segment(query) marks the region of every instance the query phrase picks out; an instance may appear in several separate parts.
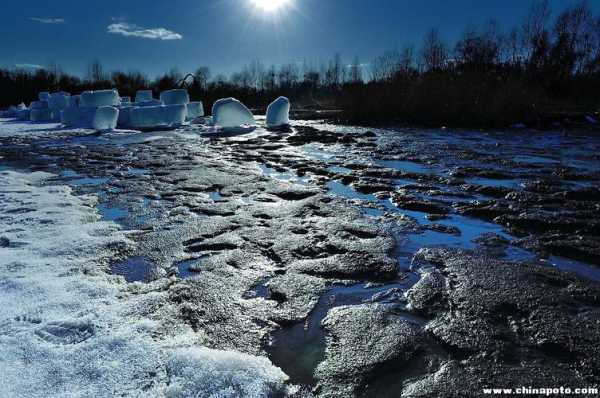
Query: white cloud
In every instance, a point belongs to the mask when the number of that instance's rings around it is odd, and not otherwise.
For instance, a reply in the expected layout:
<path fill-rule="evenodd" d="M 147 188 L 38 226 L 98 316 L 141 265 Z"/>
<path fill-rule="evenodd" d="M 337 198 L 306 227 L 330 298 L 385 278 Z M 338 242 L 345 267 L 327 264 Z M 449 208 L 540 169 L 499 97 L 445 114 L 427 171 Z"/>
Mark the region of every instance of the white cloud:
<path fill-rule="evenodd" d="M 128 37 L 134 37 L 158 40 L 180 40 L 184 37 L 180 34 L 163 28 L 144 28 L 133 24 L 121 22 L 111 24 L 107 27 L 108 33 L 122 35 Z"/>
<path fill-rule="evenodd" d="M 25 63 L 21 63 L 23 64 L 15 64 L 15 67 L 19 69 L 42 69 L 46 68 L 42 65 Z"/>
<path fill-rule="evenodd" d="M 58 18 L 38 17 L 30 17 L 29 20 L 45 24 L 63 24 L 66 22 L 64 18 Z"/>

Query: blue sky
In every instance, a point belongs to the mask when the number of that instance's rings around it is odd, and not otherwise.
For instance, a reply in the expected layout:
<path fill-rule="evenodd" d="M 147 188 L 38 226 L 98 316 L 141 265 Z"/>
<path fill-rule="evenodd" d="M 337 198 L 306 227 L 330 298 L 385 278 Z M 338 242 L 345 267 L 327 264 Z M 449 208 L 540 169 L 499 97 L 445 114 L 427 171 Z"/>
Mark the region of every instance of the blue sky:
<path fill-rule="evenodd" d="M 0 16 L 0 66 L 11 67 L 18 65 L 58 65 L 67 72 L 83 75 L 92 60 L 99 59 L 107 70 L 138 70 L 153 76 L 176 67 L 181 72 L 193 71 L 200 65 L 208 65 L 214 74 L 220 72 L 228 74 L 253 59 L 259 59 L 266 64 L 307 61 L 317 63 L 328 60 L 336 51 L 349 61 L 356 55 L 365 63 L 386 49 L 394 49 L 411 42 L 418 45 L 424 32 L 431 27 L 437 27 L 445 38 L 452 40 L 459 36 L 467 24 L 481 22 L 494 16 L 505 28 L 520 23 L 529 10 L 530 2 L 525 0 L 290 0 L 291 4 L 275 14 L 265 13 L 252 4 L 252 0 L 102 0 L 64 0 L 60 1 L 28 0 L 24 2 L 5 1 Z M 554 12 L 569 4 L 572 0 L 550 0 Z M 600 1 L 590 1 L 590 6 L 600 14 Z"/>

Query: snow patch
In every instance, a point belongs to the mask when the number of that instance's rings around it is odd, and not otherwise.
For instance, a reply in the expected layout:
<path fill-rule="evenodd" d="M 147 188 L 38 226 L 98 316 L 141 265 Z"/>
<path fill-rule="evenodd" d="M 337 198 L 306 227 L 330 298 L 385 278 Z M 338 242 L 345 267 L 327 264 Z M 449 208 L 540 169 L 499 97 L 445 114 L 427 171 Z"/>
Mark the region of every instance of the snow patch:
<path fill-rule="evenodd" d="M 169 397 L 187 398 L 194 391 L 202 392 L 201 396 L 222 398 L 253 397 L 257 398 L 272 396 L 281 388 L 281 381 L 288 377 L 278 368 L 274 367 L 268 359 L 227 351 L 217 351 L 202 347 L 173 350 L 169 356 L 167 364 L 171 377 L 169 385 L 164 392 Z"/>
<path fill-rule="evenodd" d="M 94 196 L 74 196 L 70 187 L 47 185 L 53 175 L 41 172 L 23 173 L 3 171 L 0 177 L 0 266 L 0 397 L 111 397 L 115 396 L 202 397 L 264 397 L 284 390 L 287 377 L 267 359 L 231 352 L 213 350 L 199 346 L 200 337 L 184 324 L 148 319 L 141 309 L 156 306 L 175 313 L 163 290 L 129 293 L 137 285 L 127 285 L 121 278 L 107 274 L 104 270 L 118 248 L 133 244 L 114 222 L 101 221 L 94 206 L 97 200 Z"/>

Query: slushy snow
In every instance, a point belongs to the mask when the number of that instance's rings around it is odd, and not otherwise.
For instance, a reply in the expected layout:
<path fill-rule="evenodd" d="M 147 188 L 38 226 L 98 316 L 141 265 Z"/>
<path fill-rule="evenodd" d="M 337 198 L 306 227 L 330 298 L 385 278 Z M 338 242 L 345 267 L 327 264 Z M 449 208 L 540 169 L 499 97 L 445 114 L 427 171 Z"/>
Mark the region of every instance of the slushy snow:
<path fill-rule="evenodd" d="M 254 117 L 248 108 L 238 100 L 234 98 L 224 98 L 226 99 L 221 99 L 215 102 L 212 109 L 213 123 L 217 126 L 224 128 L 238 128 L 245 125 L 255 125 L 255 121 Z"/>
<path fill-rule="evenodd" d="M 290 102 L 288 98 L 281 96 L 269 105 L 267 109 L 266 120 L 266 124 L 268 128 L 274 128 L 281 127 L 289 125 L 289 120 Z"/>
<path fill-rule="evenodd" d="M 167 319 L 149 319 L 144 312 L 146 308 L 160 308 L 168 314 L 178 312 L 167 299 L 166 288 L 147 289 L 141 284 L 126 284 L 121 277 L 110 275 L 105 271 L 106 264 L 116 255 L 113 248 L 134 245 L 115 223 L 100 220 L 94 206 L 97 200 L 95 196 L 74 196 L 69 186 L 51 185 L 53 175 L 41 172 L 23 173 L 0 171 L 0 228 L 2 240 L 0 249 L 0 396 L 5 397 L 226 397 L 262 397 L 274 395 L 284 390 L 287 377 L 267 359 L 234 352 L 209 349 L 200 345 L 201 338 L 187 325 Z"/>

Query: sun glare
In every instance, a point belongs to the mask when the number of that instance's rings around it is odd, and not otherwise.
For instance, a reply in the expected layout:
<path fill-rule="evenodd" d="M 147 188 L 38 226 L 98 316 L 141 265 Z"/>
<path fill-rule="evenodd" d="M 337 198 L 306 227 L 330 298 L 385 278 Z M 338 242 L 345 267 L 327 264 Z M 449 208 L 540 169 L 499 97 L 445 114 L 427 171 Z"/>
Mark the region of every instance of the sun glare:
<path fill-rule="evenodd" d="M 267 12 L 274 12 L 286 6 L 291 0 L 251 0 L 255 7 Z"/>

